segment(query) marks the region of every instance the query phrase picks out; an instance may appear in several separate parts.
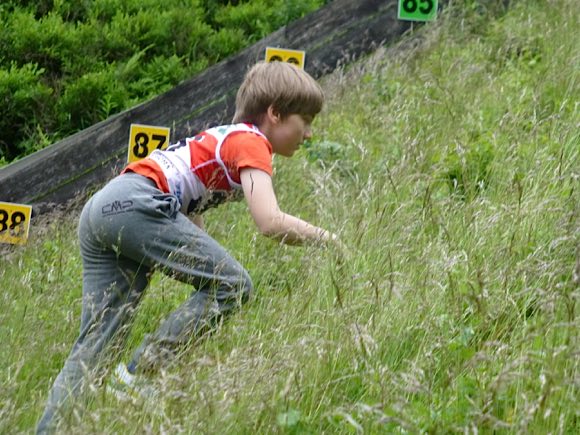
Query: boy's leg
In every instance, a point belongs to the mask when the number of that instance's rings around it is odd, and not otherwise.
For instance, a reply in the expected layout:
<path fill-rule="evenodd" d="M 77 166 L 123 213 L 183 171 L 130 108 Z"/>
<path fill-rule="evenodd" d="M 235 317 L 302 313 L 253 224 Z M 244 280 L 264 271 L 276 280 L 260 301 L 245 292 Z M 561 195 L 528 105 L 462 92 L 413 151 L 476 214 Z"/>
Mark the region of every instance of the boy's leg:
<path fill-rule="evenodd" d="M 183 214 L 178 214 L 165 233 L 165 237 L 148 246 L 148 255 L 155 259 L 158 270 L 180 281 L 192 284 L 196 289 L 186 301 L 168 316 L 155 333 L 147 337 L 134 354 L 129 367 L 132 372 L 137 368 L 141 371 L 154 371 L 170 359 L 176 350 L 194 337 L 198 336 L 212 327 L 218 319 L 237 308 L 248 299 L 253 288 L 251 280 L 246 270 L 222 247 L 211 237 L 192 223 Z M 163 254 L 172 246 L 172 253 L 168 256 Z"/>
<path fill-rule="evenodd" d="M 127 314 L 138 301 L 147 282 L 148 270 L 157 265 L 167 274 L 181 281 L 193 284 L 198 290 L 164 322 L 148 344 L 139 347 L 133 360 L 143 366 L 140 357 L 146 347 L 152 367 L 162 361 L 156 356 L 165 354 L 164 349 L 171 349 L 188 341 L 192 333 L 199 332 L 218 316 L 227 313 L 247 299 L 252 289 L 251 281 L 246 271 L 215 241 L 180 213 L 177 198 L 161 192 L 148 180 L 136 174 L 126 174 L 112 181 L 92 199 L 81 217 L 81 228 L 86 232 L 80 235 L 85 275 L 89 281 L 98 281 L 100 277 L 116 283 L 106 297 L 116 301 L 128 292 L 135 295 L 127 299 L 129 311 L 118 317 L 113 306 L 97 303 L 104 301 L 100 292 L 106 290 L 87 291 L 83 299 L 82 325 L 89 324 L 80 335 L 81 343 L 76 343 L 61 374 L 57 379 L 38 429 L 41 433 L 49 426 L 58 407 L 80 388 L 84 366 L 96 358 L 110 337 L 125 320 Z M 97 327 L 86 319 L 95 318 L 95 313 L 100 315 Z M 111 255 L 106 262 L 102 254 L 105 250 Z M 95 251 L 83 248 L 94 243 Z M 122 289 L 120 283 L 133 283 Z M 119 268 L 119 259 L 124 266 Z"/>
<path fill-rule="evenodd" d="M 83 264 L 83 296 L 80 334 L 52 388 L 43 414 L 37 428 L 37 433 L 49 433 L 54 431 L 58 418 L 57 414 L 65 411 L 86 384 L 86 378 L 98 365 L 103 350 L 131 315 L 148 283 L 150 268 L 119 254 L 110 248 L 104 247 L 92 230 L 91 217 L 94 208 L 91 200 L 84 209 L 79 224 L 79 235 Z"/>
<path fill-rule="evenodd" d="M 98 213 L 92 223 L 96 234 L 107 234 L 102 240 L 136 262 L 159 270 L 180 281 L 191 284 L 197 289 L 185 303 L 172 313 L 154 334 L 136 351 L 130 369 L 137 365 L 146 370 L 153 369 L 178 346 L 187 342 L 193 334 L 201 332 L 220 316 L 227 314 L 247 299 L 252 289 L 251 279 L 245 269 L 214 240 L 179 211 L 179 203 L 176 197 L 159 191 L 151 181 L 139 175 L 130 173 L 121 176 L 109 183 L 107 195 L 96 198 L 93 206 Z M 111 219 L 115 219 L 116 231 L 111 230 Z M 140 358 L 144 353 L 151 357 Z M 107 231 L 99 230 L 106 227 Z"/>
<path fill-rule="evenodd" d="M 118 259 L 115 268 L 110 268 L 108 278 L 115 281 L 102 292 L 90 290 L 83 295 L 83 317 L 80 334 L 60 373 L 57 377 L 50 392 L 46 407 L 38 426 L 37 433 L 48 431 L 53 423 L 54 414 L 65 407 L 79 395 L 88 378 L 96 376 L 94 371 L 103 355 L 102 351 L 115 335 L 120 327 L 127 322 L 143 291 L 147 284 L 147 278 L 144 270 L 133 273 L 135 265 L 131 260 Z M 124 281 L 131 273 L 134 277 L 133 282 Z"/>

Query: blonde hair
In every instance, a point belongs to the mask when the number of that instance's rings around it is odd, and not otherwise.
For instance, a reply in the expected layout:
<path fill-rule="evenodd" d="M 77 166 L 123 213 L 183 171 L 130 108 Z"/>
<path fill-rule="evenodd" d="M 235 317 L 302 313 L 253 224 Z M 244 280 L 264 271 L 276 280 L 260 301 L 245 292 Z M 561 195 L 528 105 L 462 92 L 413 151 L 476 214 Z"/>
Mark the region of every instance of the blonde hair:
<path fill-rule="evenodd" d="M 260 123 L 269 106 L 273 107 L 283 118 L 291 114 L 297 114 L 314 116 L 321 111 L 324 100 L 324 94 L 318 83 L 305 71 L 289 63 L 283 62 L 259 62 L 248 71 L 237 93 L 236 100 L 236 110 L 233 122 L 246 122 L 256 124 Z"/>

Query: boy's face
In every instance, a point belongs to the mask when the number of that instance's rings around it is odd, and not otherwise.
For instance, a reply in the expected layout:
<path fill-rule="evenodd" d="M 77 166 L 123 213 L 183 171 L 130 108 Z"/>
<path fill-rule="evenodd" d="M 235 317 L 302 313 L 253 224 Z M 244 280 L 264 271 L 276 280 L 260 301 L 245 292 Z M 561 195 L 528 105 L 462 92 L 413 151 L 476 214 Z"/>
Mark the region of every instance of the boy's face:
<path fill-rule="evenodd" d="M 290 158 L 303 142 L 303 141 L 312 137 L 311 125 L 313 120 L 313 116 L 307 115 L 292 114 L 283 118 L 279 118 L 271 127 L 268 137 L 272 145 L 274 153 L 276 153 Z"/>

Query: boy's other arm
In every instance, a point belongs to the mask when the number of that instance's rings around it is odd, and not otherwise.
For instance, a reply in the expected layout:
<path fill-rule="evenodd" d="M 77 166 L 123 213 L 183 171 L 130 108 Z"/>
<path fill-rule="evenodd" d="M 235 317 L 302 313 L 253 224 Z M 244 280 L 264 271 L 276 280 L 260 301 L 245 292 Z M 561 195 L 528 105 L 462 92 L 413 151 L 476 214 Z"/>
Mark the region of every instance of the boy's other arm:
<path fill-rule="evenodd" d="M 277 239 L 288 244 L 300 244 L 307 241 L 319 241 L 328 242 L 337 239 L 336 235 L 296 217 L 283 212 L 279 208 L 273 187 L 271 176 L 262 170 L 251 168 L 245 168 L 240 171 L 241 183 L 250 212 L 259 230 L 263 235 Z"/>
<path fill-rule="evenodd" d="M 203 216 L 199 214 L 194 214 L 190 219 L 194 224 L 200 228 L 200 229 L 205 231 L 205 226 Z"/>

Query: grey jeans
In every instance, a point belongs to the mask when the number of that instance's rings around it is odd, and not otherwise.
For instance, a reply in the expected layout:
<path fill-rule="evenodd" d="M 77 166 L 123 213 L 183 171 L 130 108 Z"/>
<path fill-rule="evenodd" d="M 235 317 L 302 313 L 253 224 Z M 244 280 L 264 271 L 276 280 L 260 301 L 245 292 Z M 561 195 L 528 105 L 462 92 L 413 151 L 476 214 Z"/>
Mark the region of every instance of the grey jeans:
<path fill-rule="evenodd" d="M 147 337 L 134 353 L 132 364 L 143 370 L 154 370 L 176 349 L 212 326 L 217 319 L 231 311 L 247 300 L 252 290 L 252 283 L 247 271 L 215 241 L 180 212 L 177 198 L 158 189 L 151 180 L 134 173 L 126 173 L 115 178 L 89 200 L 82 211 L 79 224 L 80 249 L 83 263 L 83 290 L 80 334 L 50 392 L 46 407 L 37 427 L 37 433 L 51 432 L 56 424 L 56 414 L 73 401 L 86 383 L 87 374 L 94 372 L 106 346 L 115 337 L 124 337 L 128 323 L 146 288 L 152 271 L 156 269 L 182 282 L 192 284 L 195 288 L 190 297 L 164 320 L 155 333 Z"/>

